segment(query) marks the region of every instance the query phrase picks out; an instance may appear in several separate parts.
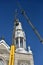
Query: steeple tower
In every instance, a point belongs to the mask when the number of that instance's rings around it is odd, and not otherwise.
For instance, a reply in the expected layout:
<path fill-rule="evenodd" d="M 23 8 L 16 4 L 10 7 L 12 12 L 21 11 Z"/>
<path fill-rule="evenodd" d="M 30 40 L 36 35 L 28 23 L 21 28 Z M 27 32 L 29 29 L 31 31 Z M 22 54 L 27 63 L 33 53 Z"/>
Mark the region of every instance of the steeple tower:
<path fill-rule="evenodd" d="M 20 24 L 19 19 L 16 19 L 14 24 L 14 28 L 13 37 L 13 41 L 15 45 L 17 50 L 20 49 L 18 50 L 22 49 L 26 49 L 26 39 L 24 31 L 23 31 L 21 23 Z"/>
<path fill-rule="evenodd" d="M 13 33 L 13 43 L 15 44 L 16 48 L 16 50 L 22 50 L 22 51 L 26 49 L 26 39 L 25 34 L 22 28 L 21 22 L 19 22 L 19 19 L 17 17 L 18 11 L 16 9 L 15 16 L 14 26 Z"/>
<path fill-rule="evenodd" d="M 26 49 L 26 40 L 25 33 L 22 28 L 21 22 L 18 21 L 20 20 L 16 18 L 14 22 L 13 37 L 13 43 L 14 43 L 16 47 L 15 54 L 15 65 L 34 65 L 32 52 L 30 49 L 30 46 L 28 46 L 28 52 Z"/>

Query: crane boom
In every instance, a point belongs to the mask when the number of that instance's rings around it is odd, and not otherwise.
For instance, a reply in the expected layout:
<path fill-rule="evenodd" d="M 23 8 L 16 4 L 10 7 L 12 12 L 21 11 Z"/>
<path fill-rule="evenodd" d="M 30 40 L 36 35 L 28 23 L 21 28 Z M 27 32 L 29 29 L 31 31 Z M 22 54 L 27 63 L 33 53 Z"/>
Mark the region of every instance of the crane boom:
<path fill-rule="evenodd" d="M 17 0 L 17 4 L 19 8 L 22 15 L 24 16 L 28 23 L 31 27 L 34 32 L 40 41 L 42 43 L 43 43 L 43 39 L 35 27 L 31 22 L 29 18 L 26 14 L 24 10 L 24 8 L 23 10 L 19 2 Z"/>
<path fill-rule="evenodd" d="M 35 27 L 34 26 L 31 22 L 27 15 L 26 15 L 25 11 L 21 9 L 21 14 L 24 16 L 28 23 L 30 25 L 34 32 L 36 34 L 40 41 L 41 42 L 43 43 L 43 39 L 42 38 Z"/>

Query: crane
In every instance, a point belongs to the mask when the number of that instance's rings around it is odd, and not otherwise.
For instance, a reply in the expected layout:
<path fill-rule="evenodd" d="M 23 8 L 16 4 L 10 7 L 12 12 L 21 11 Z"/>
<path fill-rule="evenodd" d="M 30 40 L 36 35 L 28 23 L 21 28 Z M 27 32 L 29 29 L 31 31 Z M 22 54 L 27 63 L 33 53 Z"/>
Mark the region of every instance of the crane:
<path fill-rule="evenodd" d="M 34 32 L 39 39 L 41 43 L 42 42 L 43 44 L 43 40 L 36 28 L 34 26 L 29 19 L 24 10 L 21 10 L 21 14 L 24 16 L 28 23 L 31 27 Z"/>
<path fill-rule="evenodd" d="M 24 16 L 28 23 L 31 27 L 34 32 L 40 41 L 41 42 L 43 43 L 43 38 L 42 38 L 37 30 L 31 22 L 30 20 L 23 9 L 19 6 L 20 7 L 20 11 L 23 16 Z M 16 49 L 13 41 L 13 44 L 11 46 L 10 53 L 9 64 L 7 65 L 14 65 L 15 53 L 15 49 Z M 16 27 L 18 24 L 18 22 L 16 20 Z M 15 18 L 16 19 L 16 15 Z"/>
<path fill-rule="evenodd" d="M 8 65 L 14 65 L 15 53 L 15 47 L 13 43 L 11 46 L 10 52 L 9 63 Z"/>
<path fill-rule="evenodd" d="M 15 43 L 14 40 L 15 34 L 15 30 L 14 32 L 15 28 L 13 31 L 13 36 L 12 43 L 10 48 L 10 52 L 9 63 L 8 65 L 14 65 L 15 56 L 15 52 L 16 48 L 14 44 Z M 14 21 L 15 25 L 14 24 L 15 27 L 14 28 L 20 24 L 16 21 L 17 13 L 17 9 L 15 12 L 15 23 Z"/>
<path fill-rule="evenodd" d="M 24 16 L 28 23 L 31 27 L 34 32 L 40 41 L 42 43 L 43 43 L 43 39 L 35 27 L 32 23 L 24 10 L 25 9 L 22 9 L 19 2 L 17 2 L 17 4 L 19 8 L 22 15 Z"/>

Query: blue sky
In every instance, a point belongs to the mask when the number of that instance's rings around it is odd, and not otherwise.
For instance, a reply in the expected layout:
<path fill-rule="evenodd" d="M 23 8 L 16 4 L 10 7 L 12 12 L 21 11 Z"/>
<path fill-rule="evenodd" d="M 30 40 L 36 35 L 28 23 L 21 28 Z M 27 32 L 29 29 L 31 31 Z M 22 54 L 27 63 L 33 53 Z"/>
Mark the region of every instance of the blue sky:
<path fill-rule="evenodd" d="M 28 24 L 26 20 L 21 14 L 19 9 L 18 8 L 17 2 L 17 0 L 5 0 L 0 0 L 0 39 L 3 35 L 4 37 L 6 42 L 10 45 L 12 44 L 12 35 L 14 23 L 15 9 L 17 9 L 18 9 L 18 12 L 19 10 L 18 17 L 19 19 L 22 24 L 23 30 L 25 31 L 26 35 L 27 42 L 26 40 L 27 48 L 29 44 L 31 47 L 32 52 L 33 50 L 34 64 L 35 65 L 43 65 L 43 44 L 41 43 L 40 42 L 36 35 L 34 33 L 32 29 L 29 24 Z M 22 7 L 25 11 L 27 15 L 30 19 L 33 24 L 36 28 L 42 37 L 43 37 L 43 1 L 39 0 L 41 1 L 37 0 L 18 0 L 18 2 L 19 1 Z"/>

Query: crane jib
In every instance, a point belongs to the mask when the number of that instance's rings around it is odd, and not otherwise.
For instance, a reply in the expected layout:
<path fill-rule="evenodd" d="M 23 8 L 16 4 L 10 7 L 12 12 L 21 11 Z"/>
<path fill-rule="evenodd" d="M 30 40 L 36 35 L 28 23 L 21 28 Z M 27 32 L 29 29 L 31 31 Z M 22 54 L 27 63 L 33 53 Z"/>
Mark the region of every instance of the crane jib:
<path fill-rule="evenodd" d="M 40 41 L 41 42 L 43 42 L 43 40 L 39 33 L 32 23 L 31 22 L 27 15 L 26 14 L 24 10 L 21 10 L 21 14 L 25 17 L 27 21 L 33 30 L 35 34 L 36 34 Z"/>

